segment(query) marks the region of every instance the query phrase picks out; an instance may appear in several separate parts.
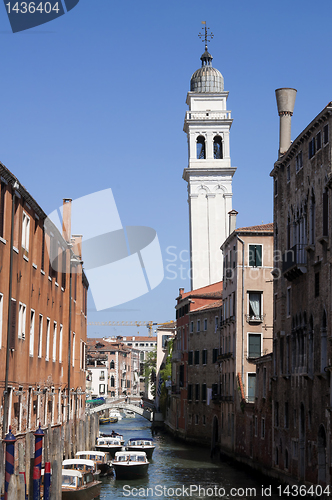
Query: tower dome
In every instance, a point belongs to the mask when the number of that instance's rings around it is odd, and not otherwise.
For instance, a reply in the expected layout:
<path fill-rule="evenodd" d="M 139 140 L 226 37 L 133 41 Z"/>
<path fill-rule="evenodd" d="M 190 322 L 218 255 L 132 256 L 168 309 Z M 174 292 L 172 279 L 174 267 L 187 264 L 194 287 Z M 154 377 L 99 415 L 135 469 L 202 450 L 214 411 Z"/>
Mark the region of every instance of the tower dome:
<path fill-rule="evenodd" d="M 190 90 L 193 92 L 205 93 L 218 92 L 223 92 L 224 88 L 224 80 L 222 75 L 217 69 L 212 67 L 212 62 L 213 56 L 207 51 L 207 45 L 205 45 L 205 52 L 201 55 L 202 67 L 193 73 L 190 83 Z"/>

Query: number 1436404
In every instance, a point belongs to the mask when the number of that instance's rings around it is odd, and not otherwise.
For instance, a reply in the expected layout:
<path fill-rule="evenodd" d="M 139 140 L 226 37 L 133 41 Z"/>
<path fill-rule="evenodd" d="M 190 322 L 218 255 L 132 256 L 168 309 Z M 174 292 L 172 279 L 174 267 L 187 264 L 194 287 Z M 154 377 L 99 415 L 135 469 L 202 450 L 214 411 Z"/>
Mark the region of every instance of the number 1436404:
<path fill-rule="evenodd" d="M 32 14 L 40 12 L 40 14 L 44 13 L 48 14 L 53 12 L 58 13 L 60 9 L 57 1 L 53 6 L 50 2 L 44 2 L 14 2 L 8 2 L 6 5 L 8 14 L 12 13 L 23 14 L 28 13 Z"/>

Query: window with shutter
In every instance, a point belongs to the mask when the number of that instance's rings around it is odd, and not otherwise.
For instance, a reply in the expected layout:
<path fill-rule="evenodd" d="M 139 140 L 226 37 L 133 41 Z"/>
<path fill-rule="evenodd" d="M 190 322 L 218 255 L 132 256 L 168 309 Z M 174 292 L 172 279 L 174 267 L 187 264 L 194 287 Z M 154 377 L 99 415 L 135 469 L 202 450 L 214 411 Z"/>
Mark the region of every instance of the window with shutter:
<path fill-rule="evenodd" d="M 262 245 L 256 245 L 252 244 L 254 245 L 249 245 L 249 266 L 252 267 L 261 267 L 262 265 Z"/>
<path fill-rule="evenodd" d="M 251 358 L 256 358 L 261 356 L 261 334 L 248 333 L 248 357 Z"/>

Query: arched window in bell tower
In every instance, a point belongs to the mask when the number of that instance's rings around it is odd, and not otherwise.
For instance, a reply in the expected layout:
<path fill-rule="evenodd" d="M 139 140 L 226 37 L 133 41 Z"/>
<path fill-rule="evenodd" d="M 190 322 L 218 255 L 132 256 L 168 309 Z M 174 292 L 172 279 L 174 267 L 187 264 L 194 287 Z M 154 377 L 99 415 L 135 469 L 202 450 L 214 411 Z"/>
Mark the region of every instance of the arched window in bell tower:
<path fill-rule="evenodd" d="M 198 136 L 197 139 L 197 159 L 206 159 L 206 153 L 205 142 L 205 138 L 202 136 Z"/>
<path fill-rule="evenodd" d="M 222 138 L 218 135 L 214 137 L 213 142 L 213 149 L 214 159 L 222 159 L 223 157 Z"/>

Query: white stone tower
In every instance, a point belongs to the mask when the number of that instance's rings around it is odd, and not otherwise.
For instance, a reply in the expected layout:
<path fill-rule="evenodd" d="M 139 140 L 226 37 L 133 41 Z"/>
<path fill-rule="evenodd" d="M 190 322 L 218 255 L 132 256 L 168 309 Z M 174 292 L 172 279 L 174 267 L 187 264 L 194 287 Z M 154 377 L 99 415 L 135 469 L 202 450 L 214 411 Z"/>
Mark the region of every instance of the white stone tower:
<path fill-rule="evenodd" d="M 226 104 L 228 92 L 224 91 L 224 82 L 223 77 L 219 71 L 212 67 L 212 58 L 207 49 L 208 35 L 206 25 L 204 38 L 205 44 L 205 51 L 201 57 L 202 65 L 192 76 L 186 102 L 189 107 L 185 117 L 184 126 L 188 141 L 188 167 L 184 169 L 183 178 L 188 182 L 188 193 L 190 232 L 191 277 L 191 289 L 197 289 L 222 280 L 223 276 L 222 254 L 220 247 L 229 234 L 229 218 L 228 214 L 232 209 L 232 178 L 236 170 L 231 165 L 229 138 L 232 121 L 231 112 L 227 111 Z"/>

